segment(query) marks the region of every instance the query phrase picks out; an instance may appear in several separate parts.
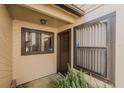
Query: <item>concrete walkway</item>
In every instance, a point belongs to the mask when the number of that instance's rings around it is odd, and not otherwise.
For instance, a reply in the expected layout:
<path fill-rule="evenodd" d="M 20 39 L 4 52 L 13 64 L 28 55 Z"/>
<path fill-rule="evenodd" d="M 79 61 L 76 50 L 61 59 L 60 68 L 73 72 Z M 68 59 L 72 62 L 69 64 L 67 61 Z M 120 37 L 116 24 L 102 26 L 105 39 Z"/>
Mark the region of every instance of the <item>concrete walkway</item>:
<path fill-rule="evenodd" d="M 51 81 L 53 80 L 62 78 L 62 76 L 58 74 L 53 74 L 51 75 L 37 79 L 27 83 L 23 84 L 17 86 L 17 88 L 53 88 L 49 85 L 52 85 L 49 83 L 53 83 Z"/>

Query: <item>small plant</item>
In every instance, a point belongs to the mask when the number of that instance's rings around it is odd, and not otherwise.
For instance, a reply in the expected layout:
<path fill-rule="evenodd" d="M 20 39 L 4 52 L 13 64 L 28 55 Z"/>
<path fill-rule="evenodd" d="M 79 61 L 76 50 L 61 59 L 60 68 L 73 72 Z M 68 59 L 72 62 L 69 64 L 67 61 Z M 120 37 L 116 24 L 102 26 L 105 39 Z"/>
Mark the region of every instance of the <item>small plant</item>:
<path fill-rule="evenodd" d="M 64 75 L 64 78 L 60 80 L 55 80 L 50 83 L 54 85 L 51 87 L 62 88 L 86 88 L 90 87 L 90 84 L 85 80 L 84 76 L 84 72 L 81 71 L 77 72 L 76 72 L 68 66 L 68 71 L 66 75 L 65 77 Z"/>

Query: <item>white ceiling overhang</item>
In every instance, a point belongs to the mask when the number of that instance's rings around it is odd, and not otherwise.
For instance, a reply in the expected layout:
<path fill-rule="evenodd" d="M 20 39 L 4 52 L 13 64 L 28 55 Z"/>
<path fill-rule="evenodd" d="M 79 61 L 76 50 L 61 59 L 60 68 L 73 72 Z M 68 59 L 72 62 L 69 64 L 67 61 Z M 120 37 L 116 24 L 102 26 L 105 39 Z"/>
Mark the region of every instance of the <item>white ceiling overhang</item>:
<path fill-rule="evenodd" d="M 98 8 L 104 4 L 56 4 L 56 6 L 60 7 L 67 11 L 76 15 L 80 17 Z"/>

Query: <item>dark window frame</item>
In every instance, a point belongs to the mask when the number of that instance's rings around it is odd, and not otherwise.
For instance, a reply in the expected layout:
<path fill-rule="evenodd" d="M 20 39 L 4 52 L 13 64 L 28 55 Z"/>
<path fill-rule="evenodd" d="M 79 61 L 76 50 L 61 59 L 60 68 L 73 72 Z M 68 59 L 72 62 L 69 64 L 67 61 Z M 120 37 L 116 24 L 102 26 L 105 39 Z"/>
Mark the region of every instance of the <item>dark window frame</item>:
<path fill-rule="evenodd" d="M 86 71 L 87 74 L 92 76 L 109 84 L 114 85 L 115 85 L 115 42 L 116 38 L 115 34 L 116 30 L 116 12 L 113 12 L 109 14 L 103 16 L 90 21 L 76 26 L 73 28 L 74 32 L 73 36 L 74 38 L 74 60 L 73 58 L 74 62 L 73 67 L 78 70 L 83 69 L 81 70 Z M 108 57 L 108 53 L 107 56 L 107 61 L 111 61 L 110 62 L 109 66 L 112 65 L 111 68 L 110 66 L 109 68 L 107 63 L 107 68 L 105 69 L 109 69 L 107 71 L 109 74 L 111 73 L 114 75 L 110 75 L 110 76 L 109 80 L 108 78 L 105 78 L 94 72 L 93 72 L 90 70 L 77 66 L 76 59 L 77 59 L 76 56 L 76 29 L 82 27 L 82 26 L 91 25 L 99 22 L 100 21 L 108 19 L 106 20 L 108 20 L 107 25 L 108 23 L 107 30 L 108 31 L 110 32 L 108 34 L 110 35 L 107 35 L 107 38 L 109 38 L 111 43 L 111 44 L 108 42 L 106 42 L 110 44 L 107 49 L 108 51 L 108 49 L 112 51 L 110 52 L 109 56 L 109 60 Z M 108 72 L 109 71 L 112 69 L 113 70 L 112 72 Z M 114 17 L 112 21 L 111 17 Z"/>
<path fill-rule="evenodd" d="M 54 32 L 50 32 L 41 30 L 33 29 L 22 27 L 21 28 L 21 56 L 30 55 L 43 54 L 47 54 L 54 53 L 54 36 Z M 53 50 L 51 51 L 46 51 L 42 52 L 41 49 L 41 35 L 40 38 L 40 51 L 34 51 L 28 52 L 24 51 L 26 50 L 25 35 L 27 31 L 28 32 L 39 34 L 42 35 L 40 34 L 45 34 L 52 35 L 52 39 L 51 37 L 52 41 L 51 39 L 52 43 L 51 41 L 51 47 Z M 37 38 L 37 37 L 36 36 L 36 38 Z"/>

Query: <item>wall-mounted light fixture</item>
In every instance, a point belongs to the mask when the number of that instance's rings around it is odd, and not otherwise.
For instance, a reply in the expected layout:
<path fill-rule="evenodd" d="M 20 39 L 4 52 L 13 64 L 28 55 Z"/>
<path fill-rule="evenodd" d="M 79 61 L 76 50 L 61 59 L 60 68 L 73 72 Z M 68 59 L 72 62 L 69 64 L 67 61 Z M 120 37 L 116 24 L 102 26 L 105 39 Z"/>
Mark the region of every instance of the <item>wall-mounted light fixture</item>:
<path fill-rule="evenodd" d="M 40 22 L 41 24 L 45 25 L 47 23 L 47 19 L 41 19 Z"/>

